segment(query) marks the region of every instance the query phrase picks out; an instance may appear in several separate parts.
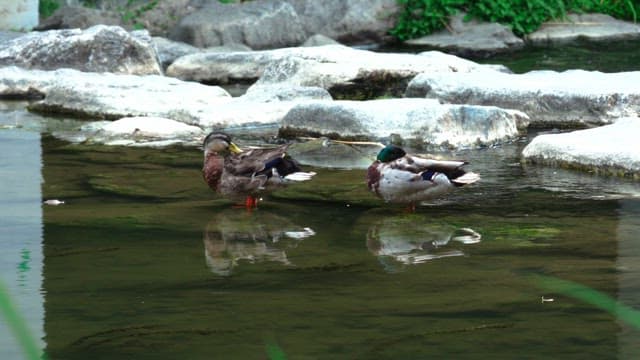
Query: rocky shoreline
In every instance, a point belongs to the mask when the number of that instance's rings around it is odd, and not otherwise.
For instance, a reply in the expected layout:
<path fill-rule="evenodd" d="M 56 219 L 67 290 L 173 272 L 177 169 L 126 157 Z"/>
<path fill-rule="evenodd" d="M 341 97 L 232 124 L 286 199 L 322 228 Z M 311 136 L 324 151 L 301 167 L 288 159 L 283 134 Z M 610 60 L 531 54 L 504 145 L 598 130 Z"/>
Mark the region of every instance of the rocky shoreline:
<path fill-rule="evenodd" d="M 56 134 L 70 141 L 133 146 L 162 146 L 179 143 L 196 144 L 210 130 L 219 129 L 266 139 L 287 136 L 309 136 L 399 143 L 419 149 L 433 150 L 487 147 L 514 139 L 532 127 L 591 128 L 570 133 L 538 136 L 523 152 L 524 161 L 640 178 L 640 155 L 629 134 L 638 133 L 640 104 L 640 72 L 604 73 L 577 69 L 563 72 L 541 71 L 515 75 L 502 65 L 484 65 L 436 50 L 415 53 L 381 53 L 336 43 L 379 40 L 384 33 L 357 23 L 320 26 L 311 8 L 302 8 L 303 1 L 239 3 L 223 11 L 256 14 L 252 6 L 262 6 L 254 25 L 228 12 L 227 31 L 208 29 L 224 36 L 216 38 L 194 30 L 202 13 L 187 15 L 174 30 L 173 40 L 155 36 L 145 30 L 128 31 L 117 25 L 97 25 L 82 29 L 62 29 L 0 36 L 0 99 L 30 99 L 29 111 L 87 119 L 87 123 L 74 131 Z M 598 33 L 593 25 L 588 30 L 597 41 L 619 38 L 640 39 L 640 25 L 614 22 L 596 15 L 565 24 L 574 30 L 559 31 L 560 25 L 549 24 L 523 42 L 562 43 L 582 36 L 579 29 L 587 20 L 604 24 Z M 298 24 L 300 28 L 283 27 L 285 33 L 299 38 L 278 43 L 265 38 L 278 34 L 264 30 L 250 34 L 248 27 L 263 24 L 267 30 L 273 25 L 265 14 L 289 14 L 291 21 L 305 9 L 308 22 Z M 461 34 L 469 32 L 495 40 L 489 32 L 473 31 L 473 27 L 496 29 L 495 24 L 469 24 L 453 19 Z M 366 14 L 373 17 L 392 10 L 390 1 L 375 1 Z M 453 50 L 449 45 L 441 47 L 454 53 L 477 52 L 477 42 L 457 33 L 458 44 L 471 43 L 475 49 Z M 241 83 L 250 87 L 243 95 L 233 97 L 220 86 Z M 243 43 L 235 37 L 231 21 L 242 21 Z M 502 36 L 511 48 L 523 46 L 516 40 Z M 314 34 L 313 47 L 301 45 Z M 339 30 L 347 27 L 352 38 L 339 34 Z M 432 39 L 442 42 L 445 34 L 433 34 Z M 356 5 L 349 5 L 343 23 Z M 356 35 L 359 31 L 372 35 L 368 38 Z M 426 45 L 424 38 L 412 45 Z M 582 147 L 556 144 L 588 144 Z M 192 43 L 176 42 L 176 37 Z M 218 12 L 226 5 L 215 5 Z"/>

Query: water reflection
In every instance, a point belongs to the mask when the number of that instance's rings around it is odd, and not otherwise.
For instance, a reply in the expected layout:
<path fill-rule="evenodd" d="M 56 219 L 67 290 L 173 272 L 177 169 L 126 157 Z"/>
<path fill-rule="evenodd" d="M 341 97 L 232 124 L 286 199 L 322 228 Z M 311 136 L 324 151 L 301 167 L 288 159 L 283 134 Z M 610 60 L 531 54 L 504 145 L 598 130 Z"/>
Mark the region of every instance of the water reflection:
<path fill-rule="evenodd" d="M 366 237 L 367 249 L 378 257 L 385 270 L 392 272 L 397 271 L 403 266 L 418 264 L 441 258 L 466 255 L 461 249 L 466 245 L 474 244 L 481 241 L 481 234 L 469 228 L 458 228 L 444 224 L 431 224 L 419 221 L 412 216 L 397 216 L 379 219 L 368 229 Z M 390 263 L 390 259 L 395 260 Z"/>
<path fill-rule="evenodd" d="M 296 225 L 286 218 L 275 214 L 261 210 L 256 212 L 248 212 L 237 209 L 227 209 L 216 214 L 208 223 L 205 229 L 203 237 L 206 263 L 213 273 L 223 276 L 229 276 L 241 262 L 246 261 L 250 263 L 267 261 L 279 263 L 286 266 L 292 265 L 286 254 L 286 249 L 297 246 L 299 241 L 316 234 L 311 228 Z"/>

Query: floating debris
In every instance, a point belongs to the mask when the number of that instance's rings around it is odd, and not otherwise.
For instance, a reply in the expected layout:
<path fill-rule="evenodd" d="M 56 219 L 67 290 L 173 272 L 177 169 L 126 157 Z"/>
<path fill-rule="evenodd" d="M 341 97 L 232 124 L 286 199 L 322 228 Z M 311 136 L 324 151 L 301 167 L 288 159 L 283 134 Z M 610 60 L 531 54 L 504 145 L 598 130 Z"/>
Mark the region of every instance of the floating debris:
<path fill-rule="evenodd" d="M 51 205 L 55 206 L 65 204 L 65 202 L 57 199 L 48 199 L 50 200 L 45 200 L 43 203 L 46 205 Z"/>
<path fill-rule="evenodd" d="M 553 298 L 545 298 L 543 295 L 541 298 L 541 303 L 550 302 L 552 302 L 556 300 Z"/>

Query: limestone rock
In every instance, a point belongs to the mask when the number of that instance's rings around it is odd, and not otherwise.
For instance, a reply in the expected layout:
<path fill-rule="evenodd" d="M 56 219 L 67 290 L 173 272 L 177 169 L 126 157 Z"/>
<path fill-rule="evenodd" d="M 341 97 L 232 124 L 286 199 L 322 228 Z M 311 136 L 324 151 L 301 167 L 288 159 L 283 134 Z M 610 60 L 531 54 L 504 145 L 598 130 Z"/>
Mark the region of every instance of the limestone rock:
<path fill-rule="evenodd" d="M 52 70 L 60 68 L 71 68 L 88 72 L 108 72 L 122 74 L 161 74 L 161 70 L 157 60 L 157 55 L 148 35 L 144 37 L 139 34 L 135 36 L 116 26 L 97 25 L 86 30 L 75 29 L 65 30 L 52 30 L 44 32 L 33 32 L 12 40 L 0 44 L 0 66 L 14 65 L 30 69 Z"/>
<path fill-rule="evenodd" d="M 405 45 L 429 47 L 455 54 L 463 56 L 484 56 L 521 49 L 524 45 L 524 41 L 513 34 L 513 33 L 507 26 L 495 23 L 490 23 L 480 22 L 476 20 L 464 21 L 465 13 L 452 16 L 448 29 L 440 31 L 430 35 L 405 41 Z"/>
<path fill-rule="evenodd" d="M 608 15 L 602 14 L 569 14 L 566 21 L 559 21 L 555 20 L 545 23 L 536 31 L 526 36 L 526 40 L 535 45 L 557 45 L 571 43 L 577 40 L 585 40 L 603 42 L 617 40 L 627 40 L 640 39 L 640 25 L 620 20 L 615 19 Z"/>
<path fill-rule="evenodd" d="M 566 127 L 584 126 L 585 124 L 598 125 L 609 123 L 617 118 L 637 113 L 640 109 L 640 72 L 612 73 L 591 72 L 580 70 L 570 70 L 565 72 L 543 71 L 534 71 L 523 74 L 516 74 L 477 72 L 469 73 L 423 73 L 415 77 L 407 87 L 406 96 L 433 98 L 445 103 L 460 104 L 491 105 L 503 108 L 517 109 L 525 113 L 530 117 L 532 126 L 543 127 L 553 126 Z"/>
<path fill-rule="evenodd" d="M 524 149 L 522 154 L 526 161 L 548 165 L 570 167 L 602 174 L 610 174 L 634 177 L 640 180 L 640 147 L 638 143 L 638 134 L 640 134 L 640 119 L 636 117 L 621 118 L 613 124 L 586 130 L 580 130 L 567 133 L 538 135 Z"/>
<path fill-rule="evenodd" d="M 141 76 L 104 73 L 87 73 L 69 69 L 63 69 L 52 71 L 27 70 L 15 67 L 0 68 L 0 96 L 11 97 L 37 97 L 43 99 L 30 105 L 30 109 L 37 112 L 72 115 L 79 117 L 115 120 L 123 117 L 134 116 L 152 116 L 168 118 L 190 124 L 198 124 L 202 119 L 216 117 L 216 106 L 232 99 L 226 91 L 219 87 L 203 85 L 155 75 Z"/>
<path fill-rule="evenodd" d="M 391 140 L 395 142 L 402 142 L 415 148 L 460 148 L 484 146 L 508 140 L 516 136 L 526 127 L 528 120 L 527 115 L 515 110 L 506 110 L 489 106 L 443 105 L 434 100 L 424 99 L 385 99 L 365 101 L 306 102 L 294 106 L 282 120 L 283 134 L 305 134 L 313 136 L 325 136 L 352 139 L 362 139 L 385 142 Z"/>

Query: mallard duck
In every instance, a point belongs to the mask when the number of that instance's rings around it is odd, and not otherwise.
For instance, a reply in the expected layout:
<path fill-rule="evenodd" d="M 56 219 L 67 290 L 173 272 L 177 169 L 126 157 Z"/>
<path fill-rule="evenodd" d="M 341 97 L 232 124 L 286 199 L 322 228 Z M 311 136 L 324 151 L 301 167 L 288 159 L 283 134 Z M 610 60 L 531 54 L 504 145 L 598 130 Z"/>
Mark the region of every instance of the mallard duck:
<path fill-rule="evenodd" d="M 411 211 L 415 210 L 416 203 L 437 198 L 455 189 L 478 181 L 480 177 L 477 173 L 467 172 L 461 168 L 468 163 L 464 161 L 453 161 L 429 159 L 415 155 L 407 154 L 401 147 L 389 145 L 379 151 L 376 159 L 369 167 L 367 173 L 367 187 L 378 196 L 387 202 L 407 204 Z"/>
<path fill-rule="evenodd" d="M 289 144 L 282 145 L 274 148 L 257 148 L 244 151 L 232 142 L 230 135 L 220 132 L 212 132 L 204 140 L 203 146 L 204 152 L 203 177 L 210 188 L 222 195 L 233 200 L 238 200 L 245 198 L 245 207 L 250 208 L 256 208 L 259 196 L 286 184 L 290 181 L 303 181 L 311 179 L 316 173 L 310 172 L 302 172 L 297 162 L 285 153 Z"/>

